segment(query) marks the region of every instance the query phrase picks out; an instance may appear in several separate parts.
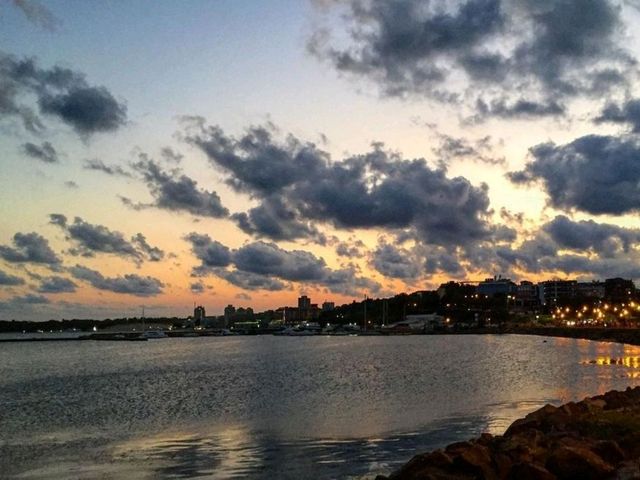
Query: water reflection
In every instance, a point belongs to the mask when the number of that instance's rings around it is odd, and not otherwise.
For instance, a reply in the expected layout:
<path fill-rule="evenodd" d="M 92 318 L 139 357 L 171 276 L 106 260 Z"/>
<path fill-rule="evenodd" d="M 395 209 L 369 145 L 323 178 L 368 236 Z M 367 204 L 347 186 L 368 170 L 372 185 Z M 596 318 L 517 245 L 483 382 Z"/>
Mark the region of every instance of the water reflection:
<path fill-rule="evenodd" d="M 577 340 L 505 335 L 451 336 L 286 338 L 270 337 L 218 337 L 166 340 L 136 344 L 76 342 L 60 345 L 6 345 L 0 352 L 0 407 L 11 415 L 0 416 L 0 473 L 25 477 L 63 465 L 83 465 L 90 473 L 74 477 L 107 478 L 298 478 L 312 475 L 316 479 L 343 478 L 388 472 L 418 452 L 476 436 L 484 431 L 499 434 L 516 419 L 548 403 L 557 404 L 640 383 L 640 348 Z M 39 440 L 56 437 L 55 443 Z M 119 474 L 133 470 L 137 475 Z"/>

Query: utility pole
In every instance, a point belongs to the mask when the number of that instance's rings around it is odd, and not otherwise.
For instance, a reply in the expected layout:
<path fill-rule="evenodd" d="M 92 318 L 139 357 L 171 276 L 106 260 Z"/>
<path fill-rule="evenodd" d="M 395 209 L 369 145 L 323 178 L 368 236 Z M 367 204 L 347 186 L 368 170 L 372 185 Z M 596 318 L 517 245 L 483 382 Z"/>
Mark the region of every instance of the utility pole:
<path fill-rule="evenodd" d="M 364 331 L 368 330 L 367 329 L 367 314 L 366 310 L 367 304 L 367 295 L 365 295 L 364 306 Z"/>

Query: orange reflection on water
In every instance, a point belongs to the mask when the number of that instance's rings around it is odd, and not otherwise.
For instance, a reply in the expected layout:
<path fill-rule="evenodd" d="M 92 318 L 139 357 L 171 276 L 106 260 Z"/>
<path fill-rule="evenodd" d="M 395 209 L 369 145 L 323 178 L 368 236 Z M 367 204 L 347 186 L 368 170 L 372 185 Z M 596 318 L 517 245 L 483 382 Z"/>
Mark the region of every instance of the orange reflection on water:
<path fill-rule="evenodd" d="M 599 365 L 620 365 L 629 368 L 637 369 L 640 368 L 640 356 L 631 356 L 617 357 L 601 356 L 593 360 L 588 361 L 587 363 Z"/>

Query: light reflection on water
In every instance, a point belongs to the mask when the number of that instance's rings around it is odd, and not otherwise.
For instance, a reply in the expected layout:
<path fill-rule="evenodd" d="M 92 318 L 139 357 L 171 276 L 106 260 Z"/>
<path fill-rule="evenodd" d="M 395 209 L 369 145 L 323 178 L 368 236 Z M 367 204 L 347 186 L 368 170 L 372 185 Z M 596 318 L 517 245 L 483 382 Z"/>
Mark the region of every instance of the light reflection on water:
<path fill-rule="evenodd" d="M 515 420 L 547 403 L 560 403 L 640 383 L 640 348 L 570 339 L 489 335 L 483 336 L 323 337 L 289 338 L 267 337 L 228 337 L 161 340 L 141 343 L 77 342 L 1 345 L 0 357 L 0 471 L 18 478 L 255 478 L 296 478 L 313 473 L 314 478 L 359 478 L 389 472 L 417 453 L 475 436 L 484 431 L 499 434 Z"/>

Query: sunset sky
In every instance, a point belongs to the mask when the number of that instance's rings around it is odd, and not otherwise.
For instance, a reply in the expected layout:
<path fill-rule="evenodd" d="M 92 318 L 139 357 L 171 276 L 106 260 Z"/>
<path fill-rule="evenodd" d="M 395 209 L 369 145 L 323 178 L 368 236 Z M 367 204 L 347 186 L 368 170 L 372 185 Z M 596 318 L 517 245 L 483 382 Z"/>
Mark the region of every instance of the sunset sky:
<path fill-rule="evenodd" d="M 195 303 L 204 305 L 209 315 L 220 314 L 226 304 L 264 309 L 294 304 L 302 292 L 317 302 L 343 302 L 435 287 L 447 280 L 476 280 L 499 274 L 516 280 L 552 278 L 601 279 L 616 276 L 640 280 L 640 100 L 638 96 L 640 2 L 633 0 L 364 0 L 66 1 L 0 0 L 0 319 L 99 318 L 139 315 L 143 304 L 148 316 L 187 316 Z"/>

